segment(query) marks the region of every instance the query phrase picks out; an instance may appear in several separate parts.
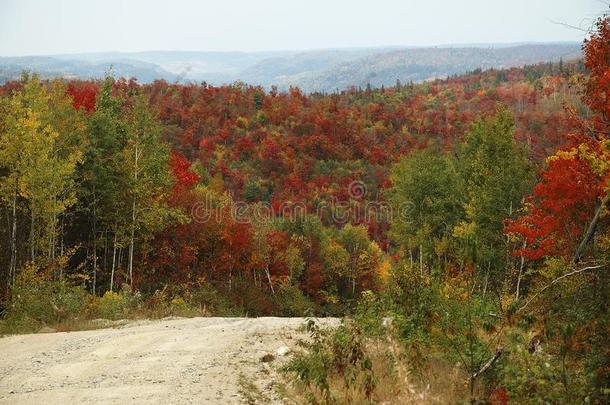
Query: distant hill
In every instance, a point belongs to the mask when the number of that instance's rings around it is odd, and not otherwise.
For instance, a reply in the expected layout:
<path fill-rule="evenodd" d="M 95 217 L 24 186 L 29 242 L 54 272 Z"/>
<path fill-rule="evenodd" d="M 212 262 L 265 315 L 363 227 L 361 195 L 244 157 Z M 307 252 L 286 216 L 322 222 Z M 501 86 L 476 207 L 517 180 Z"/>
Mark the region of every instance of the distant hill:
<path fill-rule="evenodd" d="M 88 61 L 84 59 L 40 56 L 31 57 L 0 57 L 0 84 L 10 80 L 18 79 L 23 71 L 30 71 L 38 73 L 44 78 L 60 77 L 85 79 L 94 78 L 102 78 L 110 73 L 117 77 L 135 77 L 142 82 L 149 82 L 159 79 L 171 81 L 175 80 L 177 76 L 157 65 L 139 60 L 125 58 L 95 61 Z"/>
<path fill-rule="evenodd" d="M 312 91 L 331 91 L 352 86 L 365 86 L 369 84 L 374 87 L 394 85 L 398 79 L 404 83 L 411 81 L 418 82 L 460 74 L 480 68 L 484 70 L 492 68 L 497 69 L 534 64 L 542 62 L 557 62 L 561 59 L 567 60 L 580 58 L 582 54 L 579 44 L 563 44 L 561 45 L 521 45 L 512 47 L 490 48 L 420 48 L 392 51 L 370 55 L 354 60 L 345 62 L 320 71 L 306 71 L 291 75 L 275 77 L 275 84 L 282 89 L 292 85 Z"/>
<path fill-rule="evenodd" d="M 158 79 L 174 82 L 203 81 L 216 85 L 226 84 L 240 81 L 269 88 L 274 85 L 283 90 L 295 85 L 307 92 L 318 91 L 328 92 L 347 88 L 370 85 L 376 87 L 393 85 L 397 80 L 419 82 L 459 74 L 479 68 L 502 68 L 547 62 L 582 58 L 580 43 L 550 43 L 545 44 L 521 44 L 473 45 L 463 46 L 451 45 L 428 48 L 380 48 L 334 49 L 309 51 L 245 52 L 203 52 L 157 51 L 126 53 L 117 52 L 25 57 L 0 57 L 0 83 L 17 78 L 23 70 L 36 71 L 44 77 L 100 78 L 110 73 L 118 77 L 135 77 L 142 82 L 148 82 Z"/>

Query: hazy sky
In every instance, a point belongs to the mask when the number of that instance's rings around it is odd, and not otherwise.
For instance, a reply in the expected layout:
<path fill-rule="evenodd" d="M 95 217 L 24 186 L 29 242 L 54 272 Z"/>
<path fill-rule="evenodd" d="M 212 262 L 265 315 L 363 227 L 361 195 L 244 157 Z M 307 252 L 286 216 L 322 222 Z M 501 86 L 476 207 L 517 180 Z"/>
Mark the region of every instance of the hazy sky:
<path fill-rule="evenodd" d="M 0 0 L 0 55 L 23 55 L 107 51 L 173 50 L 238 50 L 247 51 L 395 45 L 432 45 L 454 43 L 473 43 L 539 41 L 581 41 L 585 34 L 552 22 L 557 21 L 587 28 L 595 17 L 608 9 L 603 0 L 303 0 L 223 0 L 217 1 L 165 0 Z"/>

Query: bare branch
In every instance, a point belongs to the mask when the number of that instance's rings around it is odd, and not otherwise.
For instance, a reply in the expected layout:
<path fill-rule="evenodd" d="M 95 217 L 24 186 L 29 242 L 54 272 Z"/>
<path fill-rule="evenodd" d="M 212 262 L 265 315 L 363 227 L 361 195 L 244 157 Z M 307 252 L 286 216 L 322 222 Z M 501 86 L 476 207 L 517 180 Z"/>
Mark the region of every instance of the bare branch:
<path fill-rule="evenodd" d="M 591 30 L 587 29 L 586 29 L 576 26 L 566 23 L 558 21 L 552 20 L 550 20 L 551 23 L 559 25 L 567 28 L 576 30 L 587 33 Z"/>
<path fill-rule="evenodd" d="M 607 266 L 609 264 L 605 263 L 600 265 L 584 267 L 585 268 L 575 270 L 567 273 L 555 279 L 548 284 L 536 293 L 520 308 L 515 312 L 518 313 L 523 310 L 541 294 L 546 290 L 555 284 L 568 277 L 585 272 L 591 270 L 596 270 Z"/>
<path fill-rule="evenodd" d="M 498 347 L 493 357 L 492 357 L 476 372 L 472 374 L 471 379 L 472 380 L 474 380 L 487 370 L 492 367 L 494 363 L 498 360 L 501 355 L 503 354 L 504 350 L 502 347 Z"/>
<path fill-rule="evenodd" d="M 599 203 L 597 207 L 593 218 L 588 227 L 587 231 L 577 249 L 573 259 L 575 263 L 579 262 L 586 246 L 592 238 L 594 236 L 601 213 L 604 206 L 607 205 L 610 200 L 610 193 L 607 193 L 603 199 Z"/>

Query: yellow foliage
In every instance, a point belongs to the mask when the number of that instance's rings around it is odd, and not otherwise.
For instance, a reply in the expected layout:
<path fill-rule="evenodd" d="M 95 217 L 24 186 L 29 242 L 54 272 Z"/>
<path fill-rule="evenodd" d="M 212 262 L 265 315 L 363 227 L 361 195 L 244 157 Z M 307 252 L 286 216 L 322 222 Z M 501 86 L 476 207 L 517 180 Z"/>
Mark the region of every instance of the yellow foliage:
<path fill-rule="evenodd" d="M 386 284 L 389 277 L 391 267 L 391 263 L 390 261 L 386 259 L 380 265 L 378 270 L 379 278 L 383 284 Z"/>
<path fill-rule="evenodd" d="M 597 175 L 604 176 L 610 171 L 610 140 L 603 140 L 601 144 L 602 153 L 600 154 L 590 149 L 588 145 L 584 144 L 581 144 L 566 151 L 561 150 L 546 159 L 547 163 L 553 161 L 560 159 L 567 160 L 578 158 L 588 161 L 592 169 Z"/>
<path fill-rule="evenodd" d="M 476 234 L 476 223 L 472 222 L 465 222 L 463 221 L 456 225 L 453 231 L 453 235 L 454 237 L 466 239 Z"/>
<path fill-rule="evenodd" d="M 506 294 L 502 294 L 500 297 L 501 308 L 505 308 L 504 309 L 508 308 L 514 303 L 515 299 L 515 298 L 514 294 L 508 293 Z"/>

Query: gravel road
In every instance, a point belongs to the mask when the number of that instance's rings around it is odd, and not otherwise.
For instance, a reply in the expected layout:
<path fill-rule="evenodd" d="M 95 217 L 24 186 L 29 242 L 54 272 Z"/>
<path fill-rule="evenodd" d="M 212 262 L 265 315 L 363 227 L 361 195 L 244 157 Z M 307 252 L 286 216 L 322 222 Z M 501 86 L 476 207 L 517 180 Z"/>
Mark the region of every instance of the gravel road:
<path fill-rule="evenodd" d="M 274 387 L 278 379 L 276 368 L 288 358 L 277 355 L 275 351 L 284 346 L 293 349 L 303 333 L 296 330 L 305 323 L 303 318 L 194 318 L 133 322 L 118 328 L 87 331 L 8 336 L 0 339 L 0 404 L 153 403 L 175 404 L 198 403 L 226 404 L 245 403 L 282 403 Z M 275 360 L 268 362 L 260 361 L 265 354 L 274 354 Z M 338 324 L 337 319 L 323 319 L 324 324 Z"/>

